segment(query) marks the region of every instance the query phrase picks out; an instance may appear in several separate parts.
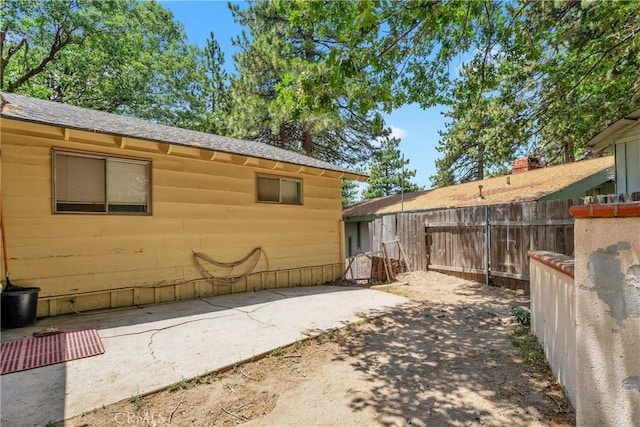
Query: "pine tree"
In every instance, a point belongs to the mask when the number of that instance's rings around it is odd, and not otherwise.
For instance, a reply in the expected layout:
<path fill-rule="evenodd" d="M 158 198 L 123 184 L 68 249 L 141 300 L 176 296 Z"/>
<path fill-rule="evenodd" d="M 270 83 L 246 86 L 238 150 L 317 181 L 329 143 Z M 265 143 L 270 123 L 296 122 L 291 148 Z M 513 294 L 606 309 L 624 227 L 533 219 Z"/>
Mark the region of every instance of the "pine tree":
<path fill-rule="evenodd" d="M 368 186 L 363 195 L 365 199 L 369 199 L 396 194 L 400 194 L 403 190 L 407 193 L 421 190 L 422 188 L 409 180 L 417 175 L 415 170 L 407 170 L 403 168 L 409 164 L 409 160 L 404 158 L 399 148 L 400 139 L 392 137 L 386 137 L 382 142 L 380 148 L 373 153 L 370 169 L 370 177 L 368 181 Z"/>
<path fill-rule="evenodd" d="M 344 208 L 352 205 L 358 202 L 358 186 L 357 182 L 352 180 L 346 179 L 342 179 L 342 207 Z"/>
<path fill-rule="evenodd" d="M 323 78 L 327 72 L 328 46 L 339 43 L 334 34 L 317 34 L 314 22 L 306 21 L 301 25 L 293 25 L 287 16 L 299 5 L 289 1 L 254 2 L 242 9 L 236 5 L 229 6 L 237 23 L 247 26 L 247 31 L 233 42 L 242 49 L 234 57 L 238 74 L 232 81 L 230 91 L 229 131 L 232 136 L 254 140 L 309 155 L 324 160 L 350 166 L 365 162 L 369 157 L 371 148 L 370 141 L 384 135 L 384 121 L 376 111 L 353 104 L 358 98 L 346 87 L 334 92 Z"/>
<path fill-rule="evenodd" d="M 220 46 L 215 37 L 211 31 L 209 37 L 206 41 L 204 52 L 204 68 L 202 85 L 204 94 L 202 101 L 202 105 L 205 111 L 205 119 L 199 130 L 221 135 L 226 135 L 228 130 L 227 119 L 229 112 L 229 90 L 230 78 L 224 69 L 225 56 Z"/>

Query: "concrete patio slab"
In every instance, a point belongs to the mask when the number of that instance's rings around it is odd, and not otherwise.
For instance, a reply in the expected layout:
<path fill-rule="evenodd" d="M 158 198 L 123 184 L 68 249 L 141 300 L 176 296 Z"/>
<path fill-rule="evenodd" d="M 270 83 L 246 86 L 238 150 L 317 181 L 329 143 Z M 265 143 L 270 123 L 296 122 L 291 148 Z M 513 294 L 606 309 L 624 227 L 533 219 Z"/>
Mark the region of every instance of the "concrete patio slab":
<path fill-rule="evenodd" d="M 3 331 L 1 338 L 2 342 L 31 336 L 34 331 L 51 326 L 70 331 L 92 328 L 97 329 L 105 347 L 105 354 L 1 376 L 1 425 L 37 426 L 64 419 L 137 395 L 159 390 L 178 382 L 227 367 L 303 339 L 365 318 L 383 314 L 404 304 L 409 304 L 409 300 L 395 295 L 373 290 L 345 287 L 315 286 L 310 287 L 278 289 L 197 299 L 172 303 L 41 319 L 32 327 Z"/>

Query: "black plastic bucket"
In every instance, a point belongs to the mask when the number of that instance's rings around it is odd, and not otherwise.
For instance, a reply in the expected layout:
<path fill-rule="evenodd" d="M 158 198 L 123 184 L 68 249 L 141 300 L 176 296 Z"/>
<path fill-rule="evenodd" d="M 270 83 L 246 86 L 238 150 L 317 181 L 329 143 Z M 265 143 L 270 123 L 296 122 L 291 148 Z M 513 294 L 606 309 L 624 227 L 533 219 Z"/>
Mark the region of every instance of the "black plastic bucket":
<path fill-rule="evenodd" d="M 21 287 L 13 286 L 10 288 L 6 289 L 0 293 L 1 305 L 1 328 L 4 329 L 24 327 L 33 323 L 36 318 L 38 295 L 40 288 L 34 287 Z"/>

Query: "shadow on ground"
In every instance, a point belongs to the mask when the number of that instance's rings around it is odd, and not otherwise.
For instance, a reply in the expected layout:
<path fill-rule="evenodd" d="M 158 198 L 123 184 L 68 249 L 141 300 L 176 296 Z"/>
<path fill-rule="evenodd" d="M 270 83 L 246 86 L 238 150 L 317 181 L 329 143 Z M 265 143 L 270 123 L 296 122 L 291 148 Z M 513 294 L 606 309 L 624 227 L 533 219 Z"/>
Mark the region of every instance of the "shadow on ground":
<path fill-rule="evenodd" d="M 3 331 L 2 342 L 23 338 L 42 328 L 55 327 L 67 332 L 91 328 L 98 329 L 106 352 L 100 355 L 3 375 L 1 383 L 1 425 L 42 425 L 72 417 L 121 400 L 162 389 L 172 384 L 225 368 L 300 340 L 303 333 L 318 334 L 357 320 L 360 312 L 370 310 L 374 313 L 405 300 L 396 297 L 350 287 L 328 286 L 315 287 L 283 288 L 273 290 L 220 296 L 118 310 L 99 311 L 44 319 L 29 327 Z"/>
<path fill-rule="evenodd" d="M 511 292 L 468 282 L 466 286 L 443 287 L 443 298 L 438 301 L 425 301 L 419 285 L 386 290 L 422 300 L 421 306 L 408 309 L 377 320 L 371 326 L 372 333 L 353 334 L 344 338 L 342 345 L 354 368 L 363 374 L 370 384 L 369 393 L 352 398 L 350 405 L 355 412 L 371 406 L 377 413 L 377 421 L 385 425 L 535 425 L 539 424 L 570 425 L 574 423 L 568 402 L 548 374 L 537 371 L 522 360 L 520 350 L 511 344 L 512 308 L 522 304 L 523 300 Z"/>

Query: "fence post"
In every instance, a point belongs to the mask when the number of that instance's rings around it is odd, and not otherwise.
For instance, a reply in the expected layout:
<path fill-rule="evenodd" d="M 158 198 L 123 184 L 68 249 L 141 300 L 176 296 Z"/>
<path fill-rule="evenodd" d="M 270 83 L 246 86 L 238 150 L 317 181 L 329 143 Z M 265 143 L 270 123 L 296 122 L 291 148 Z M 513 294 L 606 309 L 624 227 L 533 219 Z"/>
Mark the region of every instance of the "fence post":
<path fill-rule="evenodd" d="M 490 207 L 485 205 L 485 285 L 488 286 L 490 279 L 490 249 L 491 245 L 490 220 Z"/>

